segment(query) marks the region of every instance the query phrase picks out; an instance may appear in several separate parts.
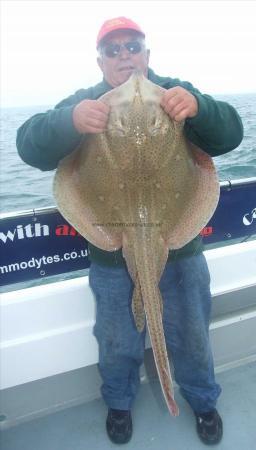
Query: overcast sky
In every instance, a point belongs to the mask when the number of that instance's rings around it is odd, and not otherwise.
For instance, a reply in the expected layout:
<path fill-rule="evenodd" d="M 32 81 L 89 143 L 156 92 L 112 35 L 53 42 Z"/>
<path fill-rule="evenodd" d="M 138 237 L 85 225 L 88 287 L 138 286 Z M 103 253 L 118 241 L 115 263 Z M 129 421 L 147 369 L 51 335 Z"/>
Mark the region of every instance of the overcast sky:
<path fill-rule="evenodd" d="M 53 105 L 82 87 L 89 87 L 101 80 L 101 73 L 96 63 L 95 39 L 99 28 L 104 20 L 122 15 L 137 21 L 145 32 L 147 44 L 151 51 L 150 66 L 160 75 L 175 77 L 192 82 L 203 93 L 233 93 L 256 92 L 256 1 L 192 1 L 148 1 L 132 1 L 43 0 L 1 0 L 1 100 L 2 106 Z"/>

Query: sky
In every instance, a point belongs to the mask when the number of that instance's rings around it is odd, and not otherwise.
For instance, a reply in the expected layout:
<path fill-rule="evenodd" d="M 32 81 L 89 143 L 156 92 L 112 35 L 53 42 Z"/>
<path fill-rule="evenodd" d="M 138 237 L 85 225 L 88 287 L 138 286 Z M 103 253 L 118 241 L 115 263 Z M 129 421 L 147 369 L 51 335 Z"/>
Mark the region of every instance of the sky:
<path fill-rule="evenodd" d="M 1 103 L 2 107 L 37 105 L 53 105 L 82 87 L 86 88 L 95 84 L 101 80 L 102 76 L 96 62 L 97 55 L 95 45 L 96 36 L 101 25 L 107 19 L 119 16 L 126 16 L 137 22 L 145 32 L 147 47 L 151 49 L 150 66 L 157 74 L 189 81 L 202 92 L 210 94 L 256 92 L 256 25 L 256 1 L 210 0 L 167 1 L 131 0 L 127 1 L 47 0 L 1 0 Z"/>

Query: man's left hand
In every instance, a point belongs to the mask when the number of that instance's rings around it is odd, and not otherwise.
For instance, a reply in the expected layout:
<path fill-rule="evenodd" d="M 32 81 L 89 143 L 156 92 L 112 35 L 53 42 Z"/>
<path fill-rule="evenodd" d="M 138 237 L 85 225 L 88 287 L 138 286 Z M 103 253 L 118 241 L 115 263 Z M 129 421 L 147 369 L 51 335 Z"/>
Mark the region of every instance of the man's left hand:
<path fill-rule="evenodd" d="M 187 118 L 191 118 L 196 116 L 198 112 L 198 104 L 197 100 L 195 96 L 185 89 L 179 86 L 167 89 L 163 96 L 161 101 L 161 105 L 167 114 L 175 121 L 180 122 Z"/>

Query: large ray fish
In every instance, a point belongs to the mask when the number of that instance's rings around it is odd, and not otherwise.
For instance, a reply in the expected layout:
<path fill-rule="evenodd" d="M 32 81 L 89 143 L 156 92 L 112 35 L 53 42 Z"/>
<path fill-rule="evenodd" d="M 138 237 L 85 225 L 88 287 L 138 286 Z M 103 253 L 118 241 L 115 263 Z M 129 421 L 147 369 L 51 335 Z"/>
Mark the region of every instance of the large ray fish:
<path fill-rule="evenodd" d="M 102 101 L 111 107 L 107 129 L 104 133 L 86 135 L 79 147 L 59 163 L 54 182 L 54 194 L 59 208 L 64 217 L 89 241 L 101 249 L 113 251 L 121 248 L 134 284 L 132 307 L 135 323 L 139 331 L 143 330 L 146 319 L 156 365 L 164 396 L 171 415 L 178 415 L 178 408 L 173 396 L 173 388 L 165 342 L 162 320 L 163 305 L 158 285 L 167 260 L 169 249 L 177 249 L 183 246 L 196 236 L 208 221 L 216 208 L 219 196 L 219 185 L 212 159 L 204 152 L 187 141 L 183 131 L 183 125 L 171 120 L 159 104 L 165 90 L 146 79 L 141 73 L 133 73 L 129 80 L 101 97 Z"/>

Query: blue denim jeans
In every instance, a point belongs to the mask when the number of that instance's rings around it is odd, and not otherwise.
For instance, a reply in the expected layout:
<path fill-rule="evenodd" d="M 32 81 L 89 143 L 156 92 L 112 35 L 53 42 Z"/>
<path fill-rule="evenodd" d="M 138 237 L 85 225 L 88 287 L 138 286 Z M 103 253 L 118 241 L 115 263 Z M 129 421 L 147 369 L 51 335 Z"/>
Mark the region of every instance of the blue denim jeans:
<path fill-rule="evenodd" d="M 210 279 L 209 272 L 205 258 L 203 254 L 181 259 L 167 264 L 159 284 L 164 304 L 163 315 L 163 321 L 167 348 L 170 353 L 174 368 L 174 376 L 182 394 L 195 412 L 204 413 L 214 408 L 221 389 L 215 380 L 212 354 L 209 339 L 209 324 L 211 309 Z M 101 393 L 108 407 L 116 409 L 126 410 L 131 408 L 140 384 L 139 369 L 143 361 L 145 344 L 145 329 L 141 334 L 137 331 L 134 321 L 131 306 L 133 283 L 126 268 L 122 267 L 105 267 L 92 262 L 89 274 L 89 281 L 96 299 L 96 321 L 94 329 L 94 333 L 99 345 L 99 369 L 103 382 Z"/>

